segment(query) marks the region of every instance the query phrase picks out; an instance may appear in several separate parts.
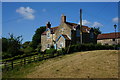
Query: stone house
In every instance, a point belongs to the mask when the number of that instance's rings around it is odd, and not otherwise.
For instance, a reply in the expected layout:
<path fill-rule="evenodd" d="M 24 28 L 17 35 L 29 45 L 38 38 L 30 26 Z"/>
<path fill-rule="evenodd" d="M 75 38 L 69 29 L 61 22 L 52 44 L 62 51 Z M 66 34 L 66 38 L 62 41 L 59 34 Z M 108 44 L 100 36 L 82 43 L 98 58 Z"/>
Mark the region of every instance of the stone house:
<path fill-rule="evenodd" d="M 120 44 L 120 32 L 116 32 L 118 33 L 109 33 L 103 34 L 99 34 L 97 38 L 97 43 L 99 43 L 103 45 L 113 45 Z"/>
<path fill-rule="evenodd" d="M 46 31 L 43 32 L 41 36 L 41 46 L 42 46 L 41 50 L 44 51 L 46 49 L 48 49 L 53 45 L 55 49 L 59 49 L 67 47 L 72 44 L 76 44 L 87 43 L 97 43 L 97 39 L 95 38 L 97 38 L 94 33 L 93 28 L 91 28 L 87 26 L 82 25 L 81 28 L 79 24 L 68 22 L 66 20 L 66 16 L 62 15 L 61 17 L 61 21 L 59 26 L 53 27 L 52 28 L 50 23 L 49 21 L 46 25 Z"/>

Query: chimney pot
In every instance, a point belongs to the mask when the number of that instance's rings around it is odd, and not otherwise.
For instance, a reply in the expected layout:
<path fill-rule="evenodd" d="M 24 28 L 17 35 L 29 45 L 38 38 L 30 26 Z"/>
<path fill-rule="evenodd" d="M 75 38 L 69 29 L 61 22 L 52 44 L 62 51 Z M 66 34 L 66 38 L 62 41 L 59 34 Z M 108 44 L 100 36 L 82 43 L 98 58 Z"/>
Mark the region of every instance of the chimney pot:
<path fill-rule="evenodd" d="M 48 28 L 51 28 L 51 26 L 50 22 L 47 22 L 46 26 L 46 30 Z"/>
<path fill-rule="evenodd" d="M 63 15 L 65 14 L 62 14 L 61 19 L 61 23 L 65 23 L 66 21 L 66 16 Z"/>

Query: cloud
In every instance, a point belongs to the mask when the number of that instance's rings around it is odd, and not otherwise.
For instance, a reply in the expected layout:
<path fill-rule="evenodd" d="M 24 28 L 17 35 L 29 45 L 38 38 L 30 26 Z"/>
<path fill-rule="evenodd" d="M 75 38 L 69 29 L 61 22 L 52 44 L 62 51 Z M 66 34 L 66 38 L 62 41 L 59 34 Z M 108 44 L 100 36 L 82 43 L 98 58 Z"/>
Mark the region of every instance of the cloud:
<path fill-rule="evenodd" d="M 82 20 L 82 25 L 90 25 L 92 23 L 86 20 Z M 81 22 L 77 23 L 80 24 L 80 23 Z"/>
<path fill-rule="evenodd" d="M 82 20 L 82 24 L 84 25 L 88 25 L 92 23 L 86 20 Z"/>
<path fill-rule="evenodd" d="M 112 19 L 113 22 L 118 23 L 118 17 L 116 17 Z"/>
<path fill-rule="evenodd" d="M 87 20 L 82 20 L 82 25 L 85 25 L 95 27 L 102 27 L 103 25 L 101 23 L 97 22 L 93 22 L 93 23 Z M 77 23 L 80 24 L 80 23 L 81 22 Z"/>
<path fill-rule="evenodd" d="M 102 24 L 98 22 L 94 22 L 92 26 L 93 27 L 102 27 L 103 25 Z"/>
<path fill-rule="evenodd" d="M 17 9 L 16 8 L 16 12 L 20 14 L 26 19 L 32 20 L 36 17 L 34 16 L 35 10 L 29 7 L 21 7 Z"/>

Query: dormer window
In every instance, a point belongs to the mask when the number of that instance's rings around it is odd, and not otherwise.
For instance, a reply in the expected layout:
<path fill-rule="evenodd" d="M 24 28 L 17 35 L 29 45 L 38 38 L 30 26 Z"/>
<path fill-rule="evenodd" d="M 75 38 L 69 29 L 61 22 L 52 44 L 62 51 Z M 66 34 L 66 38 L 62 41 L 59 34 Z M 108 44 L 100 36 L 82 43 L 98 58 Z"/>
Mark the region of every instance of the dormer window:
<path fill-rule="evenodd" d="M 47 38 L 50 38 L 50 33 L 48 31 L 47 36 Z"/>
<path fill-rule="evenodd" d="M 64 28 L 61 29 L 62 33 L 64 32 Z"/>

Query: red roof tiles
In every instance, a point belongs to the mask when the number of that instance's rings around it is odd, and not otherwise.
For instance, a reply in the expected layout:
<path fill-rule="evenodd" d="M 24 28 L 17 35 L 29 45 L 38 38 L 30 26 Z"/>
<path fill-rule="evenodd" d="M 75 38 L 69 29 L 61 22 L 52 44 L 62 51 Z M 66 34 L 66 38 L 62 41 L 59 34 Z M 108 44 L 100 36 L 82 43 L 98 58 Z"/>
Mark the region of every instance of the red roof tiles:
<path fill-rule="evenodd" d="M 71 29 L 76 28 L 81 26 L 75 23 L 74 23 L 67 22 L 65 23 L 69 25 Z M 82 32 L 87 32 L 91 29 L 87 26 L 82 25 Z"/>
<path fill-rule="evenodd" d="M 66 22 L 67 25 L 72 29 L 77 28 L 77 25 L 79 28 L 79 25 L 75 23 Z M 87 32 L 91 29 L 87 26 L 82 25 L 82 30 L 83 32 Z M 58 28 L 58 26 L 56 27 L 49 28 L 51 29 L 51 32 L 53 35 Z M 46 31 L 45 30 L 42 34 L 42 35 L 46 35 Z"/>
<path fill-rule="evenodd" d="M 97 38 L 98 40 L 105 39 L 114 39 L 115 37 L 115 33 L 108 33 L 104 34 L 99 34 Z M 120 32 L 117 32 L 116 34 L 116 38 L 120 38 Z"/>
<path fill-rule="evenodd" d="M 56 27 L 49 28 L 51 29 L 51 33 L 53 33 L 57 30 L 58 26 Z M 42 35 L 46 35 L 46 31 L 45 30 L 42 34 Z"/>

